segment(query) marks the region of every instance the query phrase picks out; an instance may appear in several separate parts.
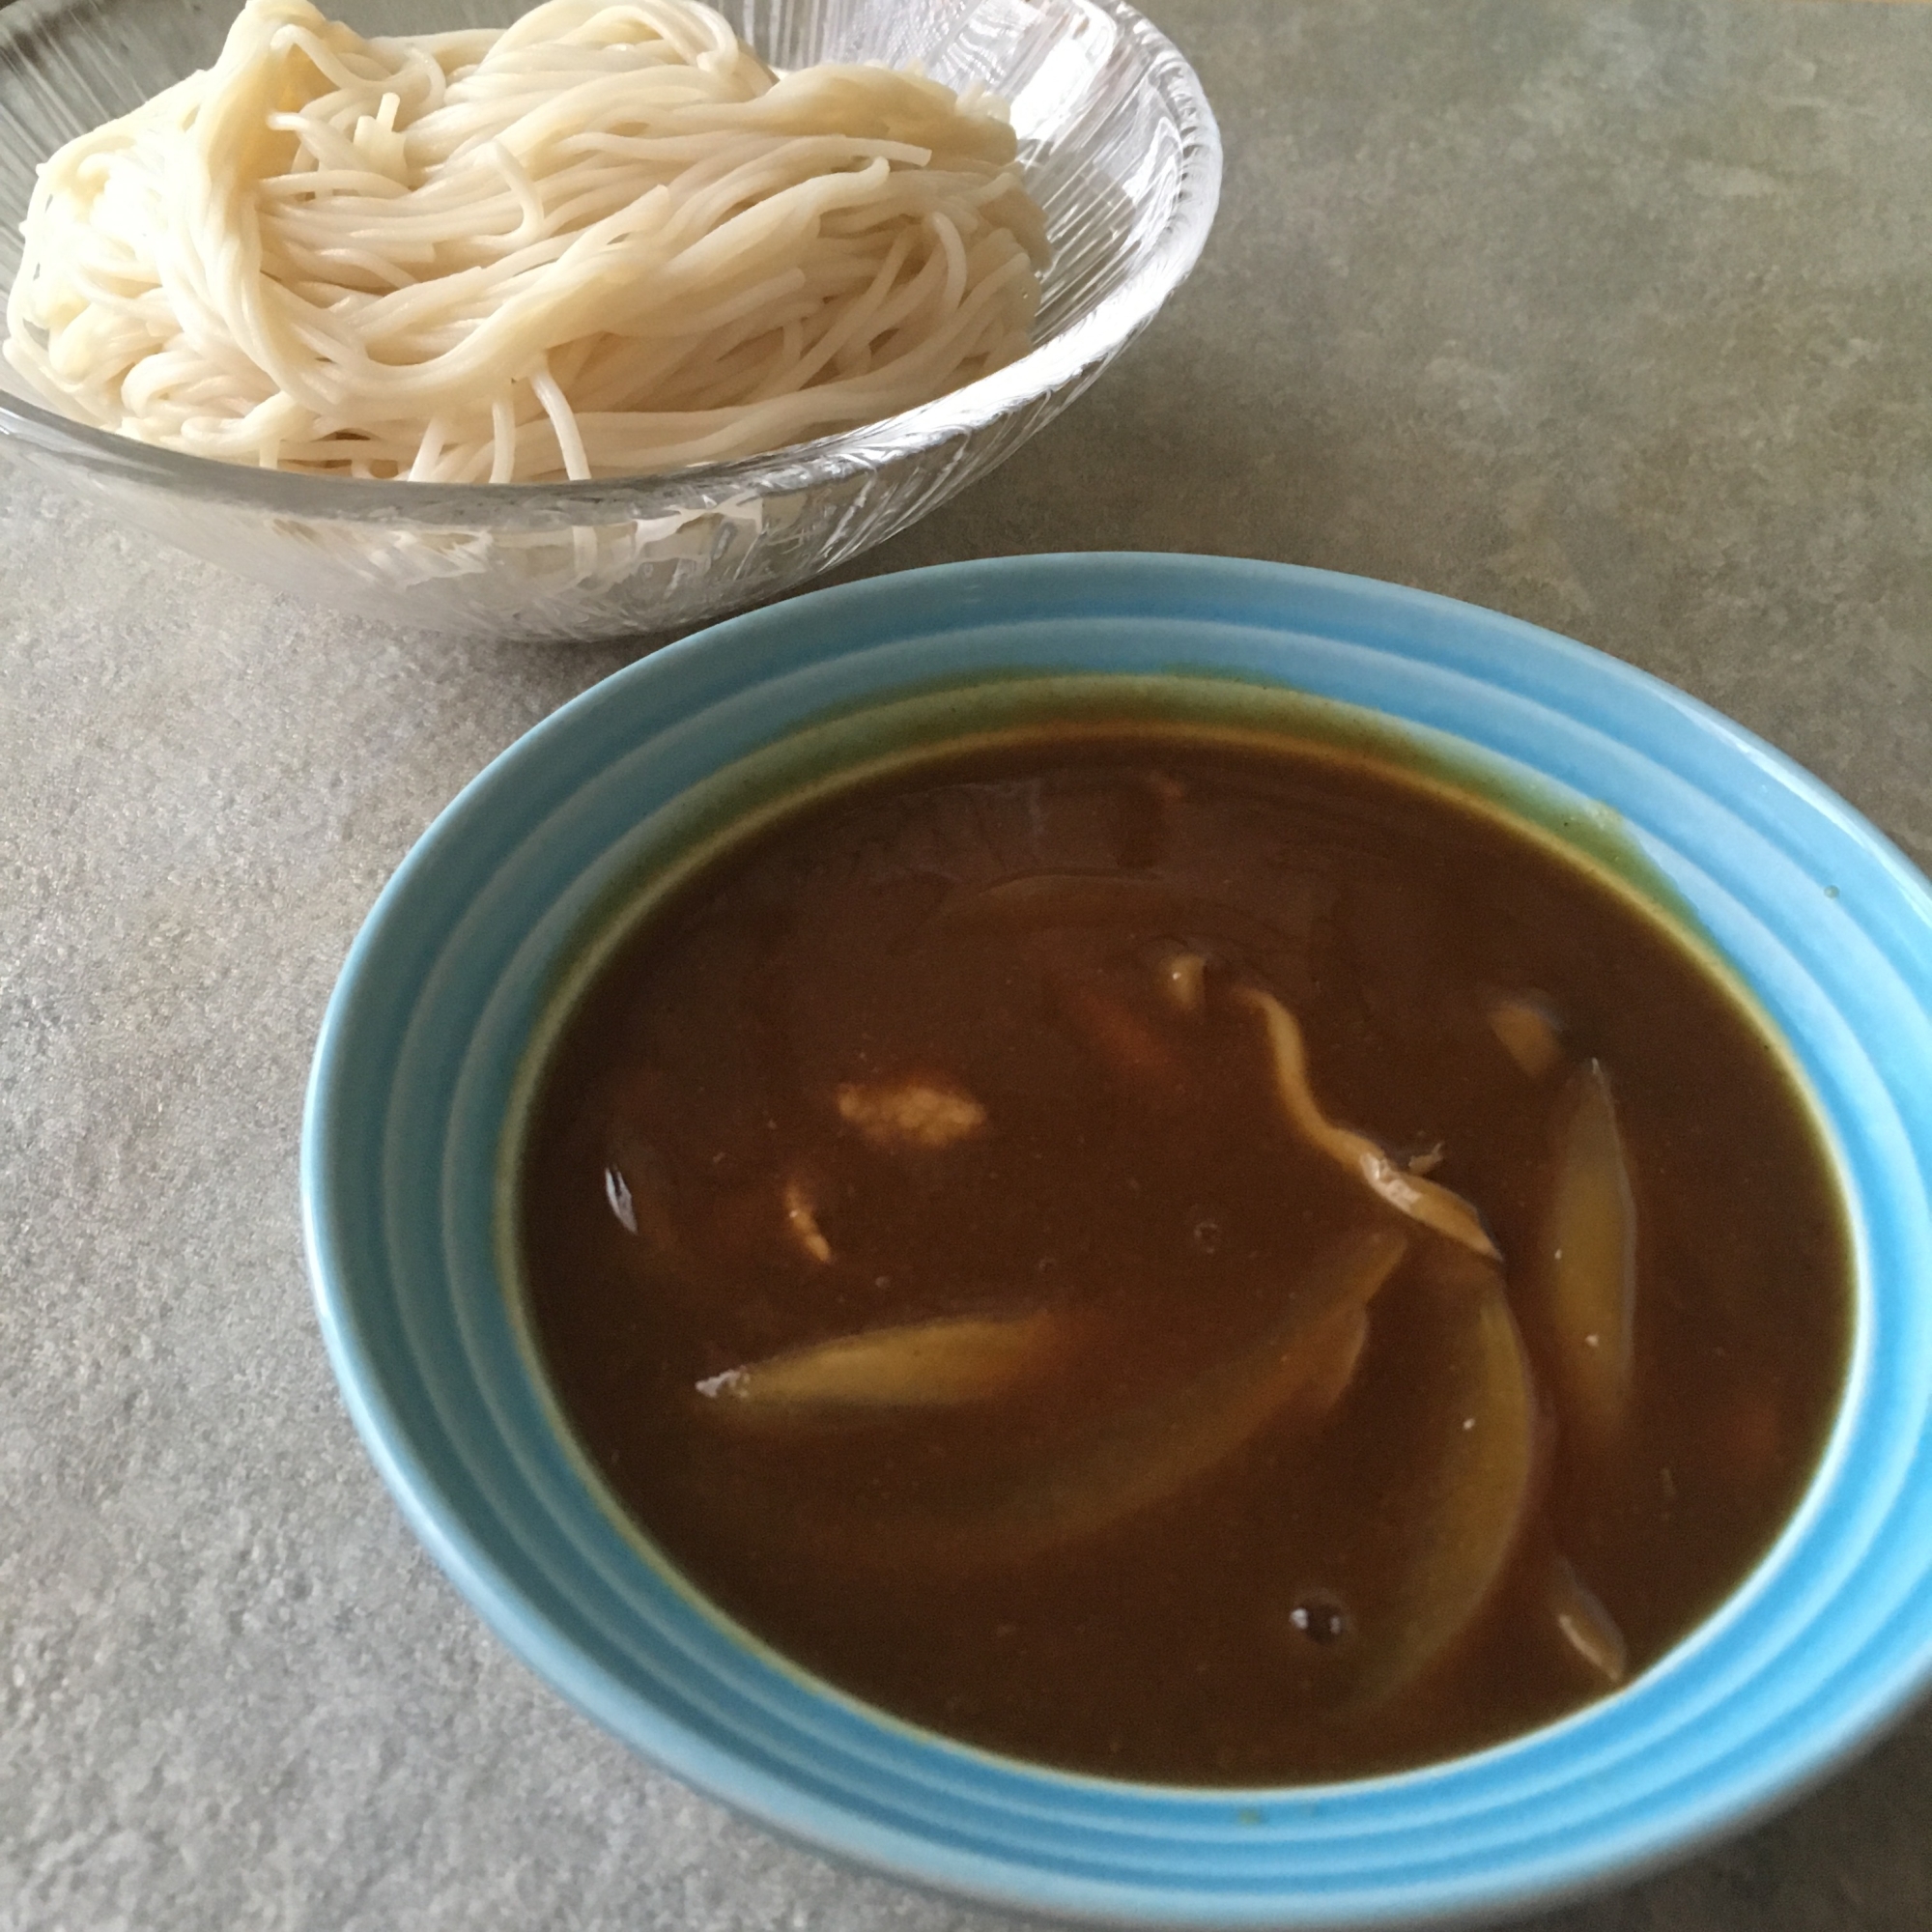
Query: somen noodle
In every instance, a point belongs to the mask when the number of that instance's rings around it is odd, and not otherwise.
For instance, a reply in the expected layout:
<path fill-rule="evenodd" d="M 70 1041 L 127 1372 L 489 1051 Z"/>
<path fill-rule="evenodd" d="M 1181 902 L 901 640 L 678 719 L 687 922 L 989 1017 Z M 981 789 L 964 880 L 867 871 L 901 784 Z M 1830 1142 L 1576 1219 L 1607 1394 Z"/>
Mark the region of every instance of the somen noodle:
<path fill-rule="evenodd" d="M 1015 139 L 997 101 L 878 66 L 826 66 L 777 75 L 713 12 L 689 0 L 550 0 L 508 28 L 367 40 L 300 0 L 247 0 L 216 63 L 64 148 L 43 165 L 26 221 L 23 264 L 8 301 L 7 360 L 46 400 L 76 419 L 198 455 L 301 471 L 445 482 L 546 481 L 645 472 L 759 453 L 894 414 L 987 374 L 1026 353 L 1045 252 L 1042 220 L 1015 170 Z"/>

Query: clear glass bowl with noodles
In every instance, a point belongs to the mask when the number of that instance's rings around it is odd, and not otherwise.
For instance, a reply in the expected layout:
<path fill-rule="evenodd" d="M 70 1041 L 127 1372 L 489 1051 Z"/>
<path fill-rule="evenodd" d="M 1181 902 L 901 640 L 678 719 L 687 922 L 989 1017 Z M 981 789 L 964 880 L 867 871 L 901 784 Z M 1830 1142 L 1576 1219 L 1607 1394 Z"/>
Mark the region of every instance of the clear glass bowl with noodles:
<path fill-rule="evenodd" d="M 21 394 L 20 379 L 0 362 L 0 451 L 153 533 L 240 573 L 331 605 L 431 630 L 508 638 L 581 639 L 668 631 L 796 586 L 898 531 L 997 464 L 1077 397 L 1151 318 L 1197 260 L 1214 214 L 1221 169 L 1219 134 L 1198 78 L 1172 44 L 1121 0 L 712 0 L 765 60 L 787 70 L 829 59 L 914 62 L 954 89 L 976 79 L 1009 102 L 1030 190 L 1046 212 L 1052 252 L 1032 353 L 989 377 L 877 423 L 764 455 L 635 478 L 526 485 L 377 482 L 264 470 L 178 453 L 73 422 Z M 230 0 L 9 0 L 0 7 L 0 292 L 13 283 L 36 164 L 74 135 L 121 114 L 215 57 L 235 9 Z M 507 0 L 344 0 L 327 8 L 365 35 L 507 24 L 524 8 Z"/>

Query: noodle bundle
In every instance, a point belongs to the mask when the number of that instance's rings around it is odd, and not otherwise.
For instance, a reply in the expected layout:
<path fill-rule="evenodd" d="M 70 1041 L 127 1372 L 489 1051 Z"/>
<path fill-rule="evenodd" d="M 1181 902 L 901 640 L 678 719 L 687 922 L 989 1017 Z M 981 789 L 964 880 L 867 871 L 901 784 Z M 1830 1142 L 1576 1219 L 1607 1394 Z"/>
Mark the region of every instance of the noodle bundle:
<path fill-rule="evenodd" d="M 714 12 L 690 0 L 549 0 L 508 28 L 366 41 L 302 0 L 247 0 L 216 63 L 64 148 L 43 165 L 24 226 L 26 253 L 7 306 L 6 358 L 51 404 L 76 419 L 203 457 L 319 473 L 445 482 L 547 481 L 646 472 L 760 453 L 898 412 L 999 368 L 1026 353 L 1045 253 L 1042 220 L 1014 168 L 1015 140 L 996 102 L 883 67 L 825 65 L 780 76 L 761 63 Z"/>

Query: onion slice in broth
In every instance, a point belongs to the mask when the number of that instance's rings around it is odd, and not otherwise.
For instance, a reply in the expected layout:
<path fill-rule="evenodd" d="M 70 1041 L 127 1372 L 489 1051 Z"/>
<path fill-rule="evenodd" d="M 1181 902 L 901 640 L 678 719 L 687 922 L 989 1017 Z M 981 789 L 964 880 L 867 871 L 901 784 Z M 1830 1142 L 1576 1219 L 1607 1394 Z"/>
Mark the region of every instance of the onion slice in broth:
<path fill-rule="evenodd" d="M 956 1318 L 896 1326 L 836 1338 L 727 1371 L 696 1383 L 697 1392 L 724 1413 L 744 1417 L 848 1410 L 929 1408 L 989 1399 L 1042 1369 L 1065 1342 L 1069 1321 L 1051 1310 L 1002 1318 Z"/>
<path fill-rule="evenodd" d="M 1552 1332 L 1565 1418 L 1591 1449 L 1602 1449 L 1616 1435 L 1628 1406 L 1632 1383 L 1636 1217 L 1627 1157 L 1609 1081 L 1601 1064 L 1593 1060 L 1578 1069 L 1565 1086 L 1557 1111 L 1557 1169 L 1538 1257 L 1546 1313 Z"/>
<path fill-rule="evenodd" d="M 1393 1229 L 1375 1228 L 1346 1237 L 1321 1255 L 1295 1286 L 1282 1316 L 1241 1352 L 1212 1366 L 1079 1443 L 1037 1473 L 1023 1477 L 998 1501 L 981 1511 L 908 1528 L 940 1558 L 972 1565 L 1015 1562 L 1101 1531 L 1170 1498 L 1221 1463 L 1268 1425 L 1291 1415 L 1306 1428 L 1321 1422 L 1340 1399 L 1363 1346 L 1365 1309 L 1409 1250 L 1408 1239 Z"/>
<path fill-rule="evenodd" d="M 1380 1706 L 1424 1676 L 1459 1645 L 1483 1613 L 1510 1562 L 1536 1490 L 1540 1430 L 1529 1364 L 1499 1269 L 1451 1249 L 1439 1249 L 1431 1271 L 1431 1287 L 1444 1303 L 1440 1373 L 1448 1397 L 1438 1405 L 1409 1497 L 1416 1539 L 1390 1611 L 1364 1632 L 1373 1646 L 1352 1699 L 1361 1709 Z"/>
<path fill-rule="evenodd" d="M 1626 1640 L 1605 1605 L 1583 1582 L 1569 1560 L 1559 1555 L 1552 1560 L 1544 1584 L 1549 1615 L 1567 1649 L 1605 1689 L 1613 1689 L 1623 1683 L 1629 1666 Z"/>

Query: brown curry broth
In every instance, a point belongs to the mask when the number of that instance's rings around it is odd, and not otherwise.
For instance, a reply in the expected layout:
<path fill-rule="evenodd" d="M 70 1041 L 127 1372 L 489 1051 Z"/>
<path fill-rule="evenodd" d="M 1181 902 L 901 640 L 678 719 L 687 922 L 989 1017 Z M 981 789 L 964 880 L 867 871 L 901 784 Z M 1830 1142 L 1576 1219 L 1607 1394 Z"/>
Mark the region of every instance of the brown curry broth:
<path fill-rule="evenodd" d="M 1440 1758 L 1543 1722 L 1601 1690 L 1557 1636 L 1538 1582 L 1559 1549 L 1615 1617 L 1635 1673 L 1688 1631 L 1744 1576 L 1793 1508 L 1827 1432 L 1848 1348 L 1849 1261 L 1841 1209 L 1823 1155 L 1776 1052 L 1687 951 L 1585 870 L 1384 766 L 1122 726 L 930 761 L 817 803 L 724 856 L 624 944 L 567 1026 L 534 1110 L 521 1200 L 530 1312 L 560 1402 L 612 1490 L 695 1583 L 776 1648 L 843 1688 L 939 1730 L 1026 1757 L 1139 1778 L 1249 1783 L 1351 1776 Z M 906 1524 L 963 1510 L 1121 1408 L 1239 1349 L 1324 1240 L 1391 1216 L 1353 1178 L 1295 1141 L 1269 1089 L 1259 1027 L 1225 993 L 1240 978 L 1271 987 L 1302 1020 L 1315 1088 L 1328 1113 L 1404 1155 L 1442 1144 L 1435 1179 L 1477 1203 L 1506 1260 L 1528 1254 L 1549 1180 L 1548 1128 L 1562 1074 L 1533 1083 L 1501 1049 L 1481 1009 L 1489 992 L 1534 987 L 1564 1016 L 1570 1061 L 1599 1055 L 1614 1079 L 1640 1217 L 1634 1402 L 1618 1467 L 1590 1469 L 1553 1413 L 1554 1377 L 1539 1372 L 1547 1459 L 1538 1507 L 1488 1611 L 1446 1664 L 1383 1708 L 1361 1710 L 1349 1686 L 1379 1630 L 1442 1335 L 1415 1248 L 1372 1308 L 1370 1341 L 1344 1405 L 1312 1441 L 1272 1429 L 1162 1505 L 1023 1565 L 924 1569 Z M 1044 1306 L 1081 1310 L 1080 1345 L 1059 1376 L 953 1411 L 734 1428 L 694 1390 L 701 1378 L 818 1339 L 934 1316 Z M 1027 872 L 1120 868 L 1177 888 L 1173 919 L 1030 933 L 970 916 L 974 890 Z M 831 1096 L 841 1081 L 941 1071 L 985 1105 L 988 1130 L 942 1151 L 877 1152 L 838 1120 Z M 1166 1057 L 1111 1066 L 1068 1013 L 1066 986 L 1100 986 L 1133 1014 Z M 1217 960 L 1207 1016 L 1189 1020 L 1158 993 L 1150 945 L 1201 944 Z M 808 1180 L 834 1261 L 813 1261 L 788 1233 L 779 1192 L 789 1174 Z M 1348 1606 L 1348 1634 L 1317 1644 L 1290 1620 L 1310 1598 Z M 641 1233 L 623 1228 L 604 1194 L 608 1163 L 626 1164 Z M 1548 1352 L 1524 1283 L 1511 1292 L 1533 1362 Z"/>

